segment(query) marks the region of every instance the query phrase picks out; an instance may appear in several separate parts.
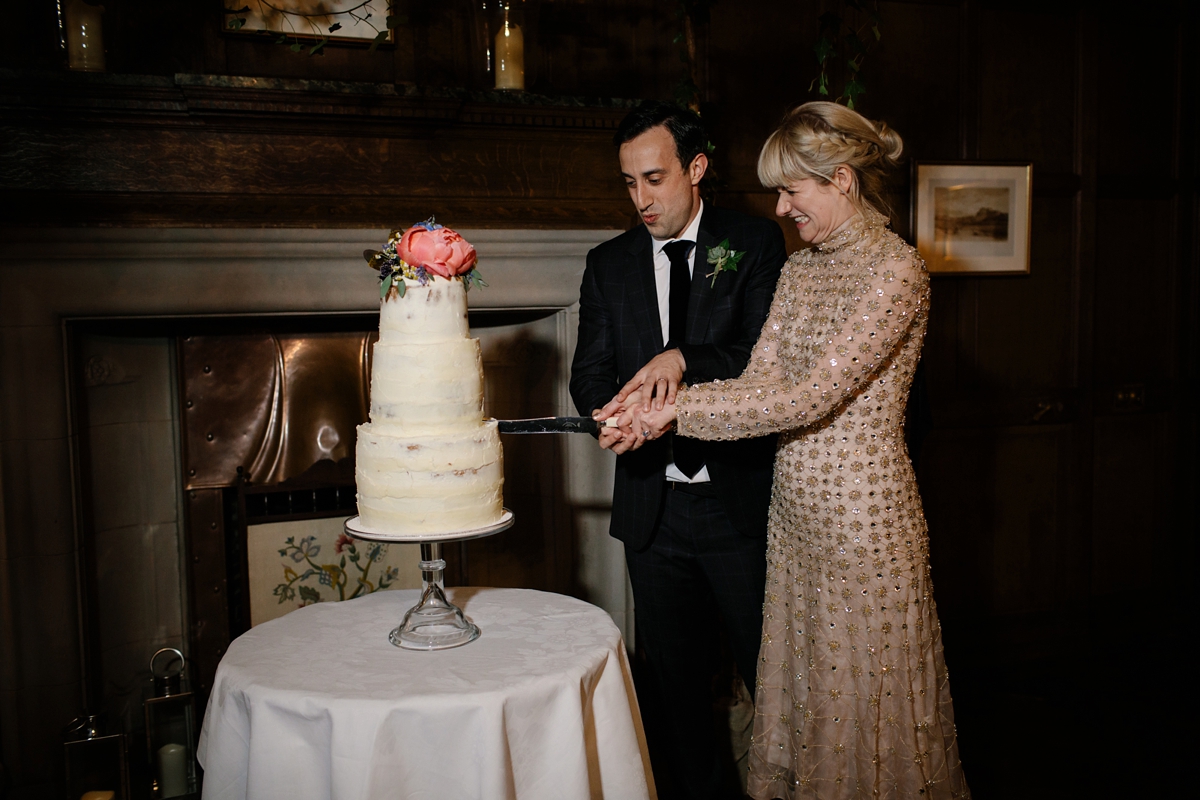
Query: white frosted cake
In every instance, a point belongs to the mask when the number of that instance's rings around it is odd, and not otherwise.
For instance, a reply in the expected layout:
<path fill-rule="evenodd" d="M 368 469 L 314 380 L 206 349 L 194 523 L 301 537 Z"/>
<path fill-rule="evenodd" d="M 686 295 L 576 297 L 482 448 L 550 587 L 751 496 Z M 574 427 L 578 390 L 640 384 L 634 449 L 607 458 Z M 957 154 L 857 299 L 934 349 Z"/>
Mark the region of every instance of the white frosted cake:
<path fill-rule="evenodd" d="M 483 381 L 480 342 L 469 335 L 465 286 L 462 279 L 430 276 L 426 282 L 396 276 L 405 283 L 403 297 L 393 291 L 381 302 L 380 337 L 373 349 L 370 421 L 358 427 L 356 470 L 358 510 L 363 527 L 406 539 L 483 528 L 499 521 L 503 513 L 502 494 L 503 475 L 502 452 L 495 420 L 483 420 Z"/>

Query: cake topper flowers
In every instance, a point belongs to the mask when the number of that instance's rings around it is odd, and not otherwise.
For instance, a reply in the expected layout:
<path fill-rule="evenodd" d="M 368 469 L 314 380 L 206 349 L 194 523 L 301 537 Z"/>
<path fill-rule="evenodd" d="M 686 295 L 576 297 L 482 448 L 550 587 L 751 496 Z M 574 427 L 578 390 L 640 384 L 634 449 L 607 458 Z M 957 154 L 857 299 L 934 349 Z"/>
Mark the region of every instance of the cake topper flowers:
<path fill-rule="evenodd" d="M 393 229 L 382 251 L 365 250 L 363 255 L 370 267 L 379 271 L 381 298 L 386 299 L 393 290 L 399 298 L 405 295 L 406 287 L 404 279 L 416 280 L 424 287 L 435 275 L 448 279 L 460 277 L 468 291 L 472 285 L 487 286 L 477 268 L 477 255 L 475 249 L 457 232 L 439 224 L 431 217 L 428 221 L 418 223 L 403 231 Z"/>

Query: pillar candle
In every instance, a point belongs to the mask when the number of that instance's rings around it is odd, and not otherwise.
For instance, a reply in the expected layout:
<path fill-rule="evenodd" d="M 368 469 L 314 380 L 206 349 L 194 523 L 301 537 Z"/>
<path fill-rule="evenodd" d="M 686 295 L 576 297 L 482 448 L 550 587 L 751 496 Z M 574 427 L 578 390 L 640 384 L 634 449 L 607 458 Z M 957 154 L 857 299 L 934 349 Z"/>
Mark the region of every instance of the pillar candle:
<path fill-rule="evenodd" d="M 158 750 L 158 774 L 159 796 L 163 798 L 177 797 L 188 793 L 187 768 L 188 749 L 184 746 L 177 744 L 166 744 Z"/>
<path fill-rule="evenodd" d="M 82 0 L 68 0 L 65 4 L 65 21 L 68 57 L 68 65 L 72 70 L 97 72 L 106 70 L 101 25 L 101 18 L 104 10 L 102 6 L 89 5 Z"/>
<path fill-rule="evenodd" d="M 520 27 L 509 23 L 506 16 L 504 25 L 497 34 L 495 42 L 495 69 L 497 89 L 524 90 L 524 68 L 523 35 Z"/>

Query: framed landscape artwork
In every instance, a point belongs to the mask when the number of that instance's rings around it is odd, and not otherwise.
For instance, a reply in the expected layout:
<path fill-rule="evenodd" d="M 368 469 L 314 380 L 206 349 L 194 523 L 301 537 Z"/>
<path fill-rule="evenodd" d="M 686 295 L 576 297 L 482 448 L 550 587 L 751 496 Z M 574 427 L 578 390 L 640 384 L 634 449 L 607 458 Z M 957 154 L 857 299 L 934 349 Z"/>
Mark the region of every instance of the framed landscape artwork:
<path fill-rule="evenodd" d="M 916 236 L 916 245 L 931 274 L 998 275 L 1029 274 L 1032 163 L 941 162 L 914 162 L 912 229 Z"/>

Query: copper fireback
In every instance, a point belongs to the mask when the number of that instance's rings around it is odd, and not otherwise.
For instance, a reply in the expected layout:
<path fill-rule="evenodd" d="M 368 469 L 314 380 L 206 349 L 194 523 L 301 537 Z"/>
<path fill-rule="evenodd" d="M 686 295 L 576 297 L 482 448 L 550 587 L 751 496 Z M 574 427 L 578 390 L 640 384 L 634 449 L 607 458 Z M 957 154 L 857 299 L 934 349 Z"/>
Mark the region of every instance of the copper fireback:
<path fill-rule="evenodd" d="M 257 484 L 277 483 L 298 475 L 323 458 L 336 461 L 353 456 L 357 425 L 367 421 L 371 343 L 378 337 L 375 332 L 338 332 L 307 334 L 241 334 L 188 336 L 179 344 L 184 414 L 184 465 L 186 488 L 228 486 L 234 483 L 240 466 L 250 482 Z"/>

